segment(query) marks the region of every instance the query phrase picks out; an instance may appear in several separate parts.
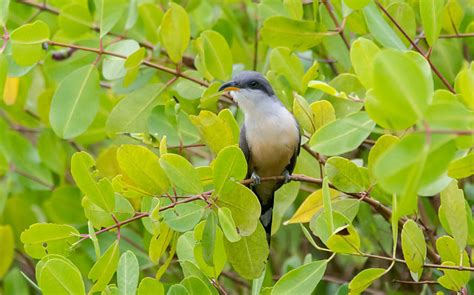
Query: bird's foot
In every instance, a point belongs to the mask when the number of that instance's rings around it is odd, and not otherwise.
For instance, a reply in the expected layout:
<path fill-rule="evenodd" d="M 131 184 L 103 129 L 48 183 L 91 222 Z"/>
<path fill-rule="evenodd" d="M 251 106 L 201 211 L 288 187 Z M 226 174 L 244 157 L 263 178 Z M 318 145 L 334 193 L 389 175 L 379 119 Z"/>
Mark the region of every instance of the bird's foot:
<path fill-rule="evenodd" d="M 288 170 L 284 170 L 283 175 L 284 178 L 284 182 L 285 184 L 291 181 L 291 175 Z"/>
<path fill-rule="evenodd" d="M 251 176 L 252 181 L 251 186 L 256 186 L 260 184 L 261 183 L 261 179 L 259 175 L 257 175 L 254 171 Z"/>

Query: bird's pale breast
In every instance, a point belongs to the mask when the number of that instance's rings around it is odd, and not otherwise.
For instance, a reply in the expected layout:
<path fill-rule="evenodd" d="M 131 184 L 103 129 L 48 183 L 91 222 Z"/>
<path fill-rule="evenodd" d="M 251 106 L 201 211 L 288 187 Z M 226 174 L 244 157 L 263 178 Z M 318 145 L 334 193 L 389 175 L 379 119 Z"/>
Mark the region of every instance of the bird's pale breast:
<path fill-rule="evenodd" d="M 246 124 L 246 136 L 250 149 L 252 163 L 256 173 L 260 176 L 270 176 L 281 175 L 290 161 L 296 149 L 299 139 L 299 134 L 295 120 L 289 111 L 283 107 L 279 110 L 271 113 L 263 115 L 258 118 L 253 118 L 252 124 Z"/>

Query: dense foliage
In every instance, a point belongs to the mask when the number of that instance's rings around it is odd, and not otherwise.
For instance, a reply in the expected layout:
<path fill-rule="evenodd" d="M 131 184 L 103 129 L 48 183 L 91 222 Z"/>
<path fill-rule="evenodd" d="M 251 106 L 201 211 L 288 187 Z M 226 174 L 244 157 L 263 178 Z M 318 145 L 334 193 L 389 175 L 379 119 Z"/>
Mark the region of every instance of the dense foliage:
<path fill-rule="evenodd" d="M 330 0 L 314 1 L 286 0 L 239 1 L 159 0 L 0 0 L 0 25 L 3 29 L 0 58 L 0 294 L 164 294 L 359 294 L 396 294 L 449 292 L 474 293 L 474 218 L 474 151 L 474 4 L 472 0 Z M 282 103 L 295 114 L 303 133 L 302 148 L 292 180 L 276 193 L 270 250 L 259 218 L 261 207 L 254 193 L 247 186 L 245 157 L 237 145 L 243 115 L 227 94 L 217 92 L 221 84 L 241 69 L 253 69 L 265 74 Z"/>

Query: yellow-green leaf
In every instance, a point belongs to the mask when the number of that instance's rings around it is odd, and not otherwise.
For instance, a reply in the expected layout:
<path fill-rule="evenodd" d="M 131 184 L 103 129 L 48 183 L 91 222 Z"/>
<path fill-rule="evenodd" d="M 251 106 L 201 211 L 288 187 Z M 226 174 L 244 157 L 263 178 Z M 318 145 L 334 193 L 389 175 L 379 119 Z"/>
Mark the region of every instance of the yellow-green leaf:
<path fill-rule="evenodd" d="M 423 271 L 423 267 L 424 261 L 426 257 L 426 244 L 423 232 L 419 227 L 413 220 L 409 219 L 404 225 L 402 231 L 401 237 L 403 254 L 407 265 L 413 275 L 416 275 L 416 280 L 420 279 Z"/>
<path fill-rule="evenodd" d="M 164 15 L 162 19 L 160 30 L 161 39 L 166 50 L 171 60 L 175 63 L 179 63 L 185 50 L 188 46 L 190 37 L 190 24 L 188 15 L 185 9 L 179 5 L 171 2 L 169 8 Z"/>
<path fill-rule="evenodd" d="M 0 253 L 3 253 L 0 256 L 0 279 L 2 279 L 9 269 L 14 257 L 14 239 L 13 232 L 11 226 L 7 224 L 8 225 L 0 225 L 0 240 L 2 241 L 0 244 Z"/>
<path fill-rule="evenodd" d="M 303 202 L 292 217 L 287 221 L 286 220 L 285 224 L 298 223 L 304 223 L 309 222 L 316 213 L 323 208 L 323 202 L 322 189 L 319 189 L 310 194 Z M 340 192 L 336 190 L 330 189 L 330 195 L 332 200 L 340 196 Z"/>
<path fill-rule="evenodd" d="M 69 225 L 63 225 L 48 223 L 36 223 L 31 226 L 21 234 L 21 240 L 24 245 L 26 253 L 35 258 L 41 258 L 49 254 L 60 254 L 65 255 L 69 253 L 71 245 L 79 240 L 79 232 L 73 227 Z"/>

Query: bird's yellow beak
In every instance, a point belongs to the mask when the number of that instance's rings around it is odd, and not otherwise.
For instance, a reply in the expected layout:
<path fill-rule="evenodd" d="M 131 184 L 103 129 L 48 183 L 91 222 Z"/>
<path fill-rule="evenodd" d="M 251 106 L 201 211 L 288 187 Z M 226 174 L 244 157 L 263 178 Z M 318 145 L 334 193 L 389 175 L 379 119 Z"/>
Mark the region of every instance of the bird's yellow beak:
<path fill-rule="evenodd" d="M 221 85 L 221 88 L 220 86 L 219 91 L 239 91 L 240 89 L 234 81 L 230 81 Z"/>

